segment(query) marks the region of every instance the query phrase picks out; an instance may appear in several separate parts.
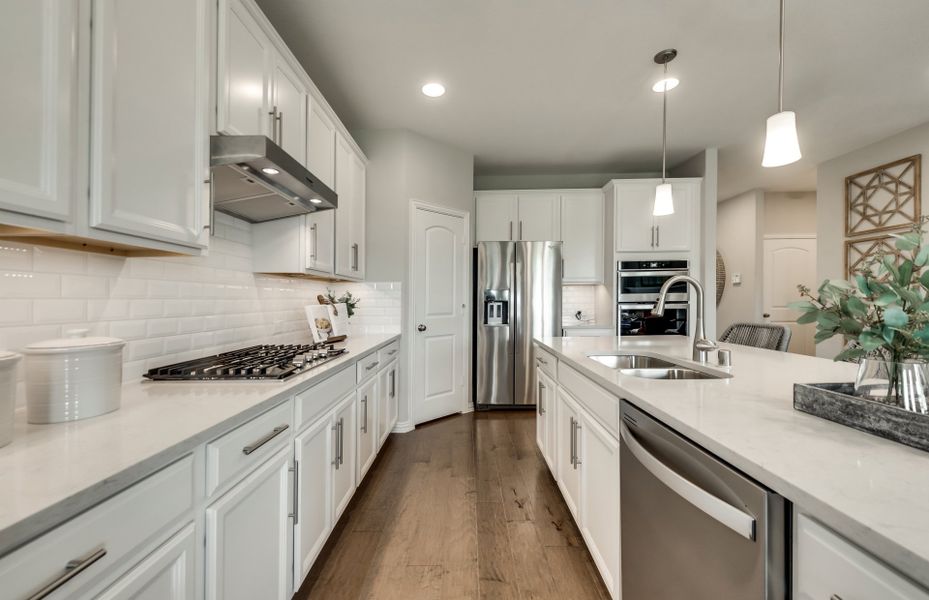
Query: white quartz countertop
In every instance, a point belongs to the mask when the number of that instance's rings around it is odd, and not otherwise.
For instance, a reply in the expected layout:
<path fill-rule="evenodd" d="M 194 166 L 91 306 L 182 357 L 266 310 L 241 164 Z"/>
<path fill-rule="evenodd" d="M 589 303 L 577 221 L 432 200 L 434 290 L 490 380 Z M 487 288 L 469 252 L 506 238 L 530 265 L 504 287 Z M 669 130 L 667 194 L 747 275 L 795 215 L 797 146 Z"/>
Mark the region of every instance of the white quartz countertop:
<path fill-rule="evenodd" d="M 597 337 L 544 338 L 539 341 L 564 361 L 612 393 L 627 400 L 788 499 L 805 511 L 929 588 L 929 453 L 874 436 L 793 409 L 793 383 L 853 382 L 857 366 L 830 360 L 720 343 L 733 352 L 732 378 L 715 380 L 650 380 L 624 375 L 587 357 L 595 352 L 634 351 L 673 357 L 677 362 L 690 362 L 690 341 L 680 336 L 628 339 Z"/>
<path fill-rule="evenodd" d="M 323 379 L 369 352 L 398 339 L 398 335 L 351 336 L 346 340 L 347 354 L 285 381 L 138 382 L 123 385 L 121 408 L 114 412 L 78 422 L 44 425 L 27 425 L 25 409 L 17 410 L 13 442 L 0 451 L 0 556 L 23 544 L 169 464 L 202 443 L 218 436 L 266 410 L 295 392 Z"/>

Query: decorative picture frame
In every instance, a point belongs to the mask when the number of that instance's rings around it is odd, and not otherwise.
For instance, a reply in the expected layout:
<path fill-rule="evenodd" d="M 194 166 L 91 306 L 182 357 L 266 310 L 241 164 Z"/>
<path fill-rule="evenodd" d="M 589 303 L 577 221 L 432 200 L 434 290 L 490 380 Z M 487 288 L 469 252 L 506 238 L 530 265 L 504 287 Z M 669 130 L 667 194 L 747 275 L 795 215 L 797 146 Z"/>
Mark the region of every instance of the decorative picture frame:
<path fill-rule="evenodd" d="M 860 267 L 879 254 L 895 256 L 895 264 L 899 264 L 904 259 L 895 245 L 896 238 L 890 235 L 881 235 L 863 238 L 846 239 L 845 244 L 845 271 L 848 279 L 853 278 L 854 274 L 860 271 Z"/>
<path fill-rule="evenodd" d="M 845 206 L 846 236 L 851 237 L 882 232 L 905 229 L 917 222 L 921 214 L 921 155 L 913 155 L 860 172 L 845 178 Z"/>

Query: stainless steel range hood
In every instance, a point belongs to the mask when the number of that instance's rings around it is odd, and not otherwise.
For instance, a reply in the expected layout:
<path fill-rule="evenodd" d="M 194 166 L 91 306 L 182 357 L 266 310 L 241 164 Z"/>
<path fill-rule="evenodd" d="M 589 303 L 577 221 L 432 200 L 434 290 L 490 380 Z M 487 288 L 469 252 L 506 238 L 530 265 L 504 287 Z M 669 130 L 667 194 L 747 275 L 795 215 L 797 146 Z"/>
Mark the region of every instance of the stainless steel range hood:
<path fill-rule="evenodd" d="M 211 139 L 211 159 L 214 209 L 253 223 L 268 221 L 317 211 L 337 208 L 337 194 L 323 183 L 301 164 L 266 136 L 223 136 L 213 135 Z"/>

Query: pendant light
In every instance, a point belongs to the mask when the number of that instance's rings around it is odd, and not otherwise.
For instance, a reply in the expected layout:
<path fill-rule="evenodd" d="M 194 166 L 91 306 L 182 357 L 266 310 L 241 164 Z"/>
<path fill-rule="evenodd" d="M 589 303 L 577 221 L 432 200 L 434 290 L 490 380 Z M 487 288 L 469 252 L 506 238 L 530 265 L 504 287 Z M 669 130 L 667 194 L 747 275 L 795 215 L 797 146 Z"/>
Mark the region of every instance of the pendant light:
<path fill-rule="evenodd" d="M 784 66 L 784 35 L 785 13 L 785 0 L 780 0 L 779 51 L 778 100 L 778 112 L 767 119 L 765 144 L 762 163 L 762 167 L 780 167 L 797 161 L 802 157 L 799 145 L 796 124 L 796 114 L 792 111 L 784 111 L 783 106 Z"/>
<path fill-rule="evenodd" d="M 668 63 L 677 56 L 677 51 L 673 49 L 666 49 L 655 55 L 654 61 L 664 66 L 664 76 L 652 89 L 663 94 L 662 105 L 662 176 L 661 183 L 656 186 L 653 212 L 653 216 L 663 216 L 673 214 L 674 210 L 672 186 L 666 179 L 667 147 L 667 98 L 669 90 L 677 86 L 678 80 L 668 75 Z"/>

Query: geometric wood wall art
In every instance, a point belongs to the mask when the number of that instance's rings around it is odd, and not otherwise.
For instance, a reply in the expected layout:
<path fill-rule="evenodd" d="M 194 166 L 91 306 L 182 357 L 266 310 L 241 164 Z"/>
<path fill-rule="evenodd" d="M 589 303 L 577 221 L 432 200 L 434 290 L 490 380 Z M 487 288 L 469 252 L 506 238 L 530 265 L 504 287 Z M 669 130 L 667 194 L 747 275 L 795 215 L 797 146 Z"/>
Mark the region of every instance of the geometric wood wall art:
<path fill-rule="evenodd" d="M 846 236 L 854 236 L 898 229 L 909 227 L 920 218 L 920 185 L 921 155 L 913 155 L 845 178 L 846 198 Z"/>
<path fill-rule="evenodd" d="M 855 274 L 870 271 L 872 275 L 877 276 L 875 265 L 871 264 L 878 255 L 893 256 L 895 264 L 899 265 L 903 259 L 903 255 L 895 246 L 896 238 L 889 235 L 883 235 L 865 238 L 848 239 L 844 242 L 846 247 L 845 258 L 846 276 L 850 281 Z M 886 279 L 886 276 L 881 279 Z"/>

